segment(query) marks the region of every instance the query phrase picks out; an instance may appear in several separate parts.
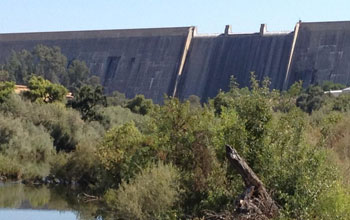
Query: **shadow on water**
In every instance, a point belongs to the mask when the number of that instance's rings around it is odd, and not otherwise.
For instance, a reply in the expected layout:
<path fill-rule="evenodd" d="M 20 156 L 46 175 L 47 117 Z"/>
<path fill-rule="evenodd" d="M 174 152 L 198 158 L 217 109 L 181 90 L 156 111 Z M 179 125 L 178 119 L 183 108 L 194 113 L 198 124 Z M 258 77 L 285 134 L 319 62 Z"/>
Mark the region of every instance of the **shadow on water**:
<path fill-rule="evenodd" d="M 74 219 L 81 220 L 94 220 L 92 219 L 105 220 L 110 219 L 103 204 L 98 201 L 93 201 L 87 202 L 78 199 L 79 197 L 79 190 L 75 189 L 74 190 L 68 187 L 49 187 L 44 185 L 38 186 L 28 186 L 17 183 L 8 183 L 4 184 L 0 183 L 0 214 L 6 212 L 13 212 L 33 211 L 32 213 L 36 214 L 42 212 L 55 214 L 60 213 L 69 213 L 70 216 L 75 215 Z M 72 219 L 72 218 L 65 218 L 67 219 Z"/>

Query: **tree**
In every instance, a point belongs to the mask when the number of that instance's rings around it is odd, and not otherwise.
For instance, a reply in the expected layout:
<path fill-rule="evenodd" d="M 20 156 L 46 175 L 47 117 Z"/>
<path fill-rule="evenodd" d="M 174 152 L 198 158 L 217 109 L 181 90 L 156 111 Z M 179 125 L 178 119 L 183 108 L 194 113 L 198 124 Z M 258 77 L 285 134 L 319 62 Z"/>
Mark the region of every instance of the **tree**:
<path fill-rule="evenodd" d="M 87 79 L 90 73 L 90 72 L 85 62 L 83 61 L 77 60 L 73 60 L 69 66 L 68 69 L 68 74 L 70 89 L 71 90 L 76 87 L 77 88 L 81 87 L 82 85 Z"/>
<path fill-rule="evenodd" d="M 277 104 L 274 108 L 275 111 L 278 111 L 277 110 L 285 113 L 288 112 L 295 107 L 296 100 L 300 95 L 302 91 L 302 81 L 297 81 L 299 82 L 295 82 L 287 91 L 283 91 L 277 96 L 278 100 Z"/>
<path fill-rule="evenodd" d="M 127 102 L 127 98 L 126 98 L 124 93 L 121 93 L 117 91 L 114 91 L 111 96 L 107 97 L 107 101 L 109 106 L 124 106 L 126 103 Z"/>
<path fill-rule="evenodd" d="M 349 94 L 341 94 L 341 95 L 335 98 L 333 102 L 333 105 L 332 110 L 344 112 L 346 112 L 350 110 L 350 98 Z"/>
<path fill-rule="evenodd" d="M 324 101 L 323 98 L 324 93 L 321 87 L 319 86 L 309 86 L 311 87 L 307 88 L 306 92 L 302 94 L 298 97 L 296 101 L 296 105 L 302 109 L 304 111 L 310 114 L 315 110 L 316 110 L 320 109 Z"/>
<path fill-rule="evenodd" d="M 32 75 L 40 76 L 54 83 L 59 83 L 72 90 L 76 87 L 81 87 L 84 83 L 92 84 L 88 82 L 89 69 L 84 62 L 76 59 L 74 59 L 67 68 L 67 57 L 62 54 L 59 47 L 50 47 L 42 45 L 38 45 L 31 51 L 24 50 L 17 52 L 13 51 L 11 55 L 3 67 L 0 67 L 0 80 L 12 80 L 19 84 L 26 84 Z M 91 82 L 100 84 L 98 80 L 92 78 Z"/>
<path fill-rule="evenodd" d="M 14 81 L 18 84 L 24 84 L 27 82 L 28 78 L 34 71 L 34 67 L 33 56 L 30 51 L 25 50 L 23 50 L 19 52 L 12 51 L 11 55 L 7 61 L 4 66 L 4 70 L 8 72 L 9 76 L 9 80 L 13 80 Z"/>
<path fill-rule="evenodd" d="M 54 83 L 60 83 L 66 86 L 68 85 L 68 80 L 66 67 L 67 65 L 67 59 L 61 52 L 60 47 L 52 47 L 52 48 L 42 45 L 37 45 L 34 49 L 33 53 L 34 57 L 35 67 L 35 74 L 42 76 L 47 79 Z"/>
<path fill-rule="evenodd" d="M 222 108 L 234 107 L 233 106 L 234 103 L 232 97 L 230 97 L 227 93 L 226 95 L 223 91 L 219 91 L 219 92 L 215 98 L 213 100 L 213 105 L 215 109 L 215 113 L 216 115 L 220 115 L 222 111 Z"/>
<path fill-rule="evenodd" d="M 8 71 L 4 70 L 0 70 L 0 82 L 3 81 L 9 81 L 10 80 L 10 76 Z"/>
<path fill-rule="evenodd" d="M 342 84 L 336 83 L 329 81 L 324 81 L 322 85 L 322 89 L 325 91 L 336 90 L 340 90 L 345 88 L 346 86 Z"/>
<path fill-rule="evenodd" d="M 79 89 L 77 93 L 74 94 L 74 99 L 70 102 L 67 104 L 71 107 L 80 111 L 82 115 L 82 119 L 85 120 L 97 120 L 98 116 L 96 107 L 100 105 L 105 106 L 107 106 L 107 103 L 106 96 L 103 95 L 103 87 L 101 86 L 97 86 L 94 88 L 90 86 L 85 85 Z"/>
<path fill-rule="evenodd" d="M 115 127 L 109 130 L 106 134 L 101 144 L 98 148 L 97 154 L 100 161 L 104 168 L 109 171 L 115 182 L 118 184 L 120 183 L 122 179 L 126 180 L 133 176 L 142 166 L 142 161 L 147 158 L 137 157 L 142 149 L 142 143 L 144 138 L 140 131 L 136 128 L 134 122 L 129 122 L 121 126 Z"/>
<path fill-rule="evenodd" d="M 29 91 L 24 91 L 24 96 L 31 100 L 33 102 L 39 102 L 50 103 L 58 101 L 62 101 L 64 100 L 67 93 L 67 89 L 64 87 L 60 85 L 49 82 L 51 81 L 46 80 L 42 77 L 38 76 L 38 77 L 34 76 L 29 80 L 28 85 Z"/>
<path fill-rule="evenodd" d="M 201 107 L 200 97 L 199 97 L 195 95 L 190 95 L 187 100 L 187 102 L 188 100 L 192 108 L 197 108 Z"/>
<path fill-rule="evenodd" d="M 0 103 L 5 101 L 8 97 L 14 90 L 14 86 L 15 86 L 13 82 L 0 82 Z"/>
<path fill-rule="evenodd" d="M 134 98 L 127 103 L 126 107 L 130 109 L 132 112 L 137 113 L 143 115 L 145 115 L 150 112 L 153 107 L 153 103 L 151 99 L 145 99 L 144 95 L 136 95 L 135 98 Z"/>
<path fill-rule="evenodd" d="M 94 75 L 90 77 L 89 77 L 86 82 L 86 84 L 91 86 L 95 87 L 99 85 L 101 85 L 101 81 L 100 77 L 99 77 L 95 75 Z"/>

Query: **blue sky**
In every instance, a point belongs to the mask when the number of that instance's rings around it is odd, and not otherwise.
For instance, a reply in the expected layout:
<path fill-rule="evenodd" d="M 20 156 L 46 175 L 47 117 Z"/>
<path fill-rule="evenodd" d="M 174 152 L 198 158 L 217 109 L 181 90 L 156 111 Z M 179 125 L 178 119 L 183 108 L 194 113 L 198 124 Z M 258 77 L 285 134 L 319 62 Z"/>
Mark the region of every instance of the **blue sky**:
<path fill-rule="evenodd" d="M 257 32 L 261 23 L 267 23 L 270 31 L 292 30 L 296 22 L 300 19 L 304 21 L 323 21 L 350 20 L 350 0 L 211 0 L 96 0 L 0 0 L 0 33 L 19 32 L 54 31 L 81 30 L 108 29 L 142 28 L 153 27 L 197 26 L 200 33 L 222 33 L 226 24 L 231 24 L 234 32 Z"/>

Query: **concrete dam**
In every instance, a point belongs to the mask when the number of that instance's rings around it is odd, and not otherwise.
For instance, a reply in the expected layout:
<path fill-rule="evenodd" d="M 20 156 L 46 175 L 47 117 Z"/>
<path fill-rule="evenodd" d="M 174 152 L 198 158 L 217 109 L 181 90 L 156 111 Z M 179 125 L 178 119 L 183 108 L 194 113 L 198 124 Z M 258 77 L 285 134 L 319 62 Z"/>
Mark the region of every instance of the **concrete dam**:
<path fill-rule="evenodd" d="M 114 91 L 125 93 L 126 97 L 132 98 L 137 94 L 144 94 L 146 98 L 150 98 L 156 103 L 162 103 L 164 95 L 176 96 L 183 100 L 193 94 L 201 97 L 202 101 L 215 96 L 221 90 L 228 91 L 230 78 L 233 75 L 242 87 L 249 85 L 250 72 L 254 72 L 259 80 L 269 77 L 271 81 L 271 88 L 281 90 L 286 89 L 296 81 L 302 80 L 304 86 L 328 80 L 338 83 L 350 84 L 350 21 L 342 22 L 298 22 L 294 30 L 287 32 L 268 32 L 265 24 L 261 25 L 259 33 L 239 34 L 232 33 L 230 26 L 226 26 L 225 31 L 221 34 L 203 35 L 197 33 L 196 27 L 163 28 L 143 29 L 53 32 L 0 34 L 0 63 L 4 63 L 13 51 L 18 51 L 24 49 L 31 50 L 38 44 L 60 47 L 62 52 L 69 60 L 78 59 L 85 61 L 92 74 L 100 77 L 106 92 L 110 94 Z"/>

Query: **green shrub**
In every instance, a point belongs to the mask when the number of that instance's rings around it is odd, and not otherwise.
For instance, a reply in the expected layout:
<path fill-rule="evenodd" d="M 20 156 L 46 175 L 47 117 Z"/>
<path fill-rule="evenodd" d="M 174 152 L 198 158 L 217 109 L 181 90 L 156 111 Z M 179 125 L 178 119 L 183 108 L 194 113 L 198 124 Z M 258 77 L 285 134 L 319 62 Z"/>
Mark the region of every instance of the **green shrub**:
<path fill-rule="evenodd" d="M 10 115 L 14 117 L 20 117 L 24 115 L 28 115 L 29 114 L 29 110 L 32 108 L 32 104 L 31 102 L 22 100 L 21 96 L 14 93 L 13 93 L 9 95 L 5 102 L 1 103 L 0 104 L 0 110 L 3 114 Z"/>
<path fill-rule="evenodd" d="M 336 83 L 329 81 L 324 81 L 321 86 L 324 92 L 325 91 L 336 90 L 340 90 L 346 88 L 346 86 L 342 84 Z"/>
<path fill-rule="evenodd" d="M 316 206 L 314 212 L 310 214 L 310 217 L 313 218 L 317 217 L 317 219 L 325 220 L 334 219 L 345 220 L 350 219 L 350 194 L 349 187 L 344 187 L 341 183 L 337 183 L 334 188 L 333 188 L 328 191 L 323 193 L 320 198 L 316 203 Z"/>
<path fill-rule="evenodd" d="M 306 116 L 299 109 L 294 110 L 275 118 L 274 119 L 274 127 L 270 144 L 272 152 L 272 159 L 267 167 L 271 170 L 264 178 L 264 182 L 273 193 L 274 198 L 283 208 L 282 212 L 291 218 L 306 219 L 313 212 L 321 196 L 334 186 L 334 181 L 337 177 L 337 173 L 334 164 L 327 159 L 327 152 L 322 148 L 314 146 L 310 146 L 305 142 Z"/>
<path fill-rule="evenodd" d="M 80 140 L 73 152 L 67 153 L 61 152 L 57 154 L 52 163 L 51 173 L 59 178 L 80 183 L 81 185 L 86 186 L 93 190 L 98 190 L 101 188 L 106 189 L 109 185 L 106 184 L 105 170 L 103 170 L 100 162 L 96 152 L 97 148 L 95 147 L 100 143 L 100 139 L 94 130 L 86 130 L 86 135 L 84 139 Z"/>
<path fill-rule="evenodd" d="M 97 153 L 99 160 L 103 166 L 109 173 L 109 174 L 118 185 L 122 179 L 127 180 L 132 177 L 137 173 L 147 164 L 154 159 L 152 155 L 152 148 L 145 143 L 143 134 L 136 128 L 134 122 L 130 122 L 120 126 L 113 128 L 106 133 L 102 143 L 98 146 Z"/>
<path fill-rule="evenodd" d="M 333 106 L 332 110 L 343 112 L 346 112 L 350 110 L 350 95 L 348 94 L 341 94 L 341 95 L 335 98 L 333 102 Z"/>
<path fill-rule="evenodd" d="M 4 112 L 4 114 L 31 122 L 36 126 L 43 126 L 53 139 L 56 150 L 70 151 L 75 149 L 77 143 L 84 138 L 84 127 L 90 127 L 90 125 L 85 123 L 80 117 L 80 113 L 70 108 L 66 108 L 63 103 L 50 103 L 46 104 L 38 103 L 33 103 L 21 99 L 18 95 L 12 94 L 6 102 L 0 104 L 0 111 Z M 102 128 L 98 128 L 96 125 L 96 129 L 100 130 Z"/>
<path fill-rule="evenodd" d="M 106 96 L 103 95 L 103 87 L 99 85 L 99 86 L 94 87 L 86 85 L 80 88 L 74 95 L 74 99 L 69 101 L 67 105 L 79 111 L 80 111 L 83 120 L 93 121 L 94 120 L 100 120 L 101 116 L 97 113 L 97 108 L 100 106 L 105 106 L 107 105 L 107 101 Z"/>
<path fill-rule="evenodd" d="M 49 162 L 54 154 L 54 151 L 52 141 L 49 135 L 42 126 L 34 126 L 32 123 L 9 117 L 0 116 L 0 153 L 6 157 L 11 159 L 11 162 L 5 159 L 2 163 L 3 170 L 7 169 L 9 173 L 5 175 L 13 176 L 14 172 L 12 169 L 8 169 L 8 165 L 12 164 L 14 168 L 21 166 L 20 173 L 18 173 L 18 169 L 15 169 L 17 173 L 17 178 L 21 178 L 22 176 L 27 179 L 33 179 L 37 177 L 42 177 L 49 174 Z"/>
<path fill-rule="evenodd" d="M 296 101 L 296 105 L 302 109 L 304 111 L 310 114 L 314 111 L 320 109 L 321 107 L 324 103 L 324 93 L 321 87 L 319 86 L 311 86 L 307 88 L 306 92 L 302 94 L 298 97 Z"/>
<path fill-rule="evenodd" d="M 149 113 L 152 109 L 153 107 L 153 103 L 151 99 L 145 99 L 144 95 L 136 95 L 135 98 L 134 98 L 127 102 L 126 107 L 130 109 L 133 112 L 138 114 L 145 115 Z"/>
<path fill-rule="evenodd" d="M 46 80 L 42 77 L 38 76 L 38 77 L 34 76 L 29 79 L 28 86 L 29 90 L 24 92 L 23 95 L 27 98 L 33 102 L 47 103 L 60 102 L 64 101 L 66 96 L 68 92 L 66 88 L 61 85 L 52 83 L 48 80 Z"/>
<path fill-rule="evenodd" d="M 110 190 L 106 193 L 105 198 L 110 207 L 116 210 L 116 215 L 122 219 L 164 219 L 169 214 L 179 198 L 179 175 L 177 170 L 171 165 L 164 165 L 161 163 L 158 164 L 143 170 L 132 180 L 128 183 L 123 181 L 118 190 Z"/>
<path fill-rule="evenodd" d="M 108 96 L 107 98 L 107 102 L 108 106 L 125 106 L 125 105 L 128 100 L 125 95 L 124 93 L 121 93 L 117 91 L 114 91 L 111 96 Z"/>
<path fill-rule="evenodd" d="M 3 81 L 8 81 L 12 80 L 10 78 L 9 72 L 5 70 L 1 69 L 0 72 L 0 81 L 5 82 Z M 0 64 L 0 68 L 4 68 L 1 66 Z"/>
<path fill-rule="evenodd" d="M 79 113 L 71 109 L 67 109 L 63 104 L 57 103 L 43 105 L 41 104 L 33 104 L 32 107 L 27 115 L 21 116 L 30 119 L 36 125 L 41 125 L 45 127 L 50 134 L 53 139 L 54 145 L 57 151 L 63 150 L 68 152 L 74 150 L 77 144 L 81 138 L 84 138 L 83 129 L 85 125 L 84 121 L 80 117 Z"/>
<path fill-rule="evenodd" d="M 10 95 L 10 94 L 14 92 L 14 83 L 12 82 L 1 82 L 0 80 L 0 103 L 5 101 Z"/>
<path fill-rule="evenodd" d="M 128 122 L 133 121 L 134 121 L 136 126 L 140 129 L 144 129 L 145 125 L 145 124 L 149 118 L 148 116 L 145 116 L 131 112 L 131 110 L 127 108 L 124 108 L 120 106 L 112 106 L 104 107 L 100 106 L 102 107 L 97 108 L 97 114 L 101 116 L 102 120 L 100 120 L 100 123 L 104 126 L 106 130 L 108 130 L 113 127 L 122 125 Z"/>
<path fill-rule="evenodd" d="M 0 154 L 0 176 L 5 176 L 11 179 L 17 179 L 21 178 L 22 173 L 21 168 L 21 164 L 9 157 L 2 154 Z"/>
<path fill-rule="evenodd" d="M 233 107 L 234 103 L 234 100 L 223 92 L 221 91 L 220 91 L 217 96 L 213 99 L 213 105 L 215 109 L 215 114 L 220 115 L 223 107 L 228 108 Z"/>

